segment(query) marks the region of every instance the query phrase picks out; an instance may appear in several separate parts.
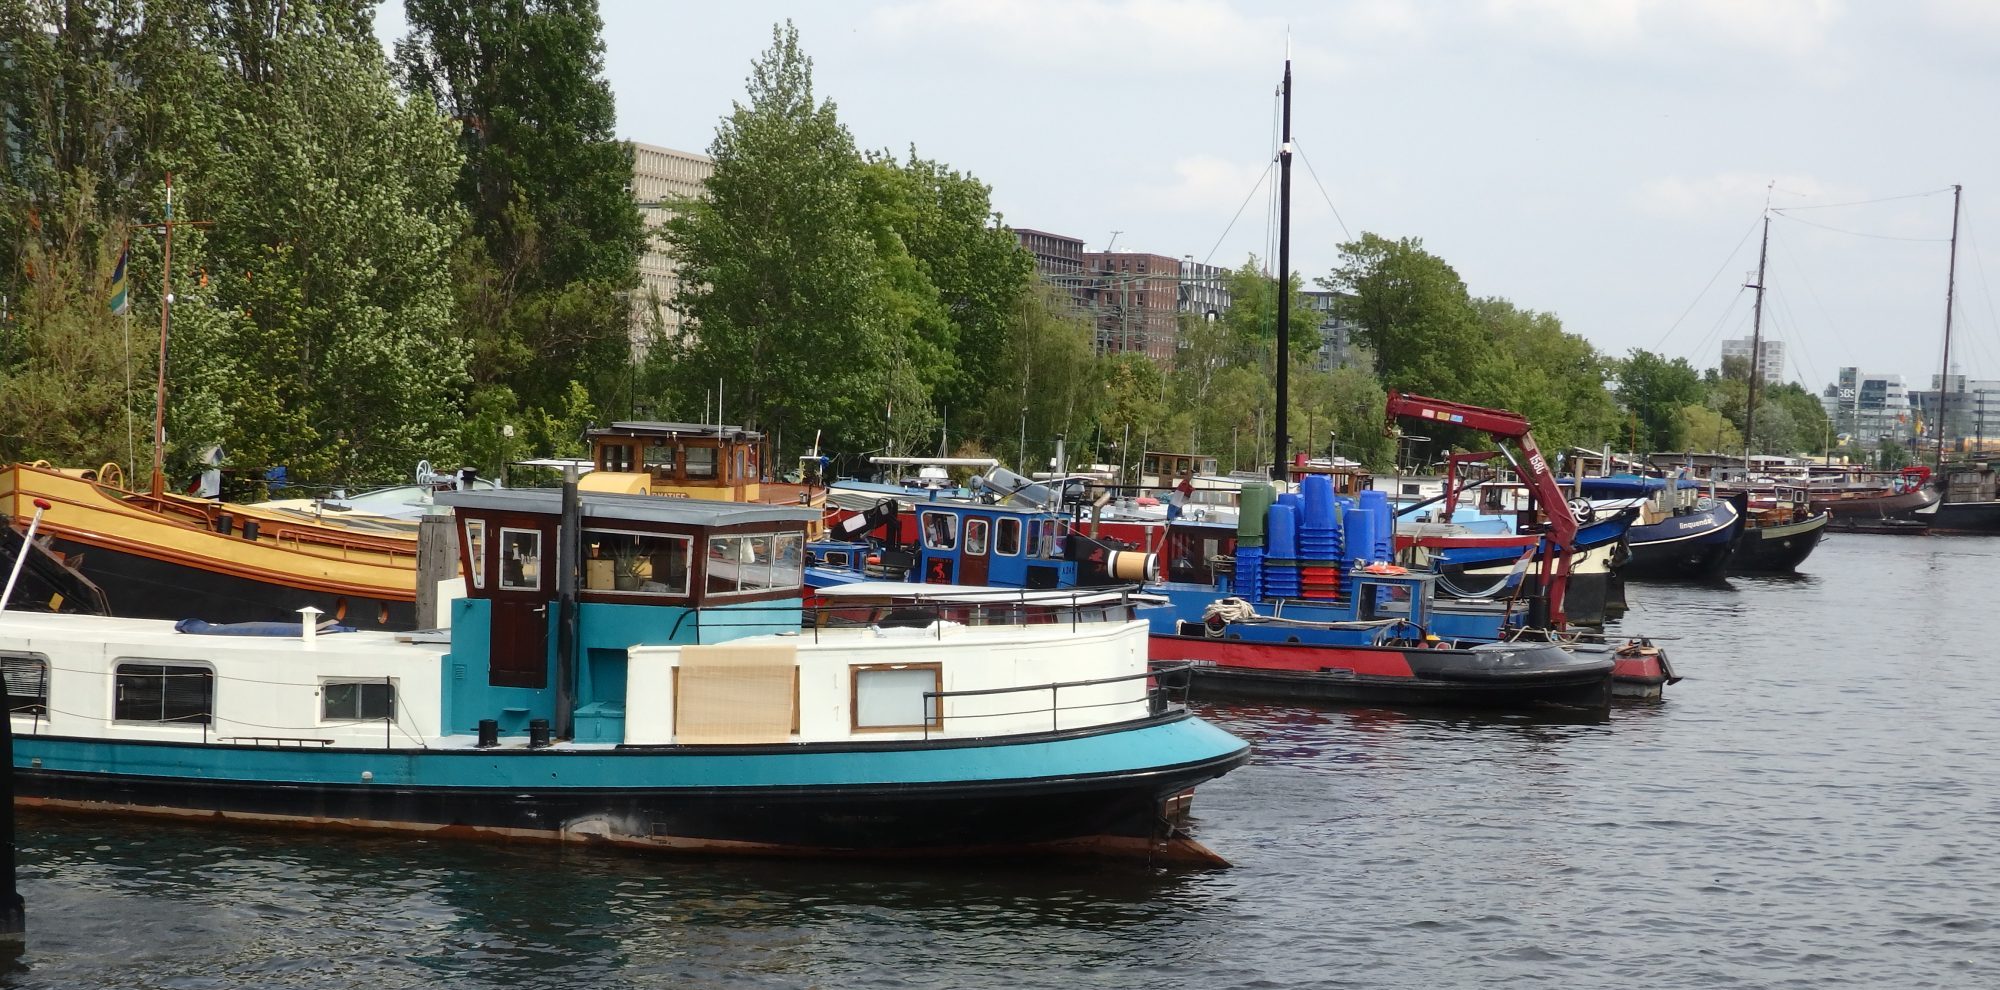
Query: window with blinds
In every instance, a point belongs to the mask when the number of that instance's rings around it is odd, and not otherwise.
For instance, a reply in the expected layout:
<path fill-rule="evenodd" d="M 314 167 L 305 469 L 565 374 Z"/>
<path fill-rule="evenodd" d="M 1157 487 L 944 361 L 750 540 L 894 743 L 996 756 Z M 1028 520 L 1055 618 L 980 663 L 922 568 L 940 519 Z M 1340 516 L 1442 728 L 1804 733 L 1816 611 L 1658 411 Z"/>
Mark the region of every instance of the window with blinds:
<path fill-rule="evenodd" d="M 210 669 L 200 666 L 139 662 L 120 662 L 115 669 L 114 719 L 118 721 L 178 724 L 210 724 L 213 712 L 214 674 Z"/>

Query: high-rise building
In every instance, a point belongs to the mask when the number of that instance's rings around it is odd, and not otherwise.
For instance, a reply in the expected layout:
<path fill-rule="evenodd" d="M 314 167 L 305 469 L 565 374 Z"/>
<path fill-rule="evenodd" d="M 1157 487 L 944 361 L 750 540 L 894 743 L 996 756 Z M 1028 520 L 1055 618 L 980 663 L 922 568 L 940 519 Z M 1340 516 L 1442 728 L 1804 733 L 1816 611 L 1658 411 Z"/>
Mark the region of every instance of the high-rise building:
<path fill-rule="evenodd" d="M 1886 438 L 1905 444 L 1913 438 L 1916 422 L 1907 389 L 1900 374 L 1864 372 L 1854 367 L 1844 367 L 1839 370 L 1839 380 L 1822 391 L 1821 401 L 1836 433 L 1846 436 L 1864 447 L 1873 447 Z"/>
<path fill-rule="evenodd" d="M 1758 380 L 1765 383 L 1776 383 L 1785 381 L 1784 341 L 1763 339 L 1756 342 L 1760 356 L 1757 361 Z M 1721 357 L 1724 362 L 1732 358 L 1750 360 L 1753 338 L 1723 340 L 1721 346 Z"/>
<path fill-rule="evenodd" d="M 706 196 L 705 182 L 714 171 L 714 161 L 705 155 L 634 142 L 634 173 L 631 190 L 644 218 L 648 233 L 647 249 L 639 261 L 640 285 L 632 300 L 631 342 L 635 356 L 643 353 L 655 340 L 672 340 L 682 332 L 683 317 L 673 304 L 679 285 L 676 261 L 657 232 L 673 213 L 675 202 Z"/>
<path fill-rule="evenodd" d="M 1349 347 L 1354 326 L 1338 313 L 1340 293 L 1321 290 L 1305 290 L 1312 311 L 1317 317 L 1317 332 L 1319 336 L 1316 364 L 1319 370 L 1325 371 L 1344 366 L 1349 362 Z M 1304 320 L 1296 320 L 1295 324 L 1304 325 Z"/>

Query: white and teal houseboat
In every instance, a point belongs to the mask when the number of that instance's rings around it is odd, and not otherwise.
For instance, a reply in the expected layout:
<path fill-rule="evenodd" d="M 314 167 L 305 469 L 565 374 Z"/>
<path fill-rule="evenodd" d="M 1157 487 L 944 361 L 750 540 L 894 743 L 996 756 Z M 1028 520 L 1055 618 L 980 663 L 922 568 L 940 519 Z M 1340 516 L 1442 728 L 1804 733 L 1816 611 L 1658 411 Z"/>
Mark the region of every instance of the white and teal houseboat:
<path fill-rule="evenodd" d="M 1243 763 L 1247 745 L 1170 700 L 1147 666 L 1147 624 L 1105 609 L 1097 622 L 972 624 L 899 613 L 897 622 L 802 622 L 802 549 L 815 509 L 594 494 L 567 502 L 559 491 L 484 491 L 439 496 L 456 511 L 467 594 L 452 604 L 450 630 L 431 633 L 316 632 L 290 625 L 283 635 L 197 635 L 164 621 L 0 612 L 0 653 L 9 687 L 17 801 L 71 809 L 456 836 L 589 842 L 667 851 L 823 855 L 1131 854 L 1162 860 L 1215 860 L 1184 831 L 1192 788 Z"/>

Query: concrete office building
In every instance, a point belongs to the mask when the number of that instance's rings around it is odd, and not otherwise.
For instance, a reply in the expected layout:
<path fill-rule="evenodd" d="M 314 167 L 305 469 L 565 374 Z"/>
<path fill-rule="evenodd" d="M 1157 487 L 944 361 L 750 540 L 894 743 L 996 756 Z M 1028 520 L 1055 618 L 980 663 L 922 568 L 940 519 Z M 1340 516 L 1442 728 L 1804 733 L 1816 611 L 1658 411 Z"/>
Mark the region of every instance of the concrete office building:
<path fill-rule="evenodd" d="M 1839 380 L 1822 391 L 1821 401 L 1837 434 L 1847 436 L 1860 445 L 1873 448 L 1885 438 L 1908 444 L 1914 435 L 1915 420 L 1909 394 L 1900 374 L 1863 372 L 1854 367 L 1844 367 L 1839 370 Z"/>
<path fill-rule="evenodd" d="M 1776 383 L 1785 381 L 1784 341 L 1764 339 L 1756 342 L 1759 352 L 1757 366 L 1759 382 Z M 1723 340 L 1721 346 L 1721 360 L 1726 361 L 1732 358 L 1747 360 L 1751 358 L 1753 340 L 1749 338 Z"/>
<path fill-rule="evenodd" d="M 634 142 L 632 193 L 642 212 L 649 236 L 646 251 L 639 260 L 640 285 L 633 297 L 630 336 L 635 357 L 643 353 L 655 340 L 672 340 L 682 332 L 683 317 L 672 305 L 679 286 L 676 261 L 656 233 L 672 214 L 671 204 L 679 200 L 706 196 L 705 183 L 714 170 L 713 160 L 705 155 Z"/>

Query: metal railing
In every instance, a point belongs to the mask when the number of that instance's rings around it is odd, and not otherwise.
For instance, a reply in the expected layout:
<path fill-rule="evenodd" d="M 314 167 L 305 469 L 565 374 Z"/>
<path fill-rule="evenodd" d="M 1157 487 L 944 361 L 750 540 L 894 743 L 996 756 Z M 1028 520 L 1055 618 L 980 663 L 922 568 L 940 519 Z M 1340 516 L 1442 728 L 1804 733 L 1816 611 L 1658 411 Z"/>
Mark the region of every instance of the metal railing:
<path fill-rule="evenodd" d="M 1075 633 L 1085 624 L 1129 621 L 1143 592 L 1135 585 L 1086 589 L 1042 590 L 999 588 L 954 592 L 951 601 L 823 602 L 818 605 L 746 605 L 712 609 L 691 607 L 677 617 L 667 633 L 670 642 L 677 639 L 683 627 L 692 619 L 696 643 L 703 642 L 708 630 L 747 629 L 773 630 L 780 624 L 767 621 L 715 621 L 718 617 L 798 614 L 801 631 L 810 631 L 817 645 L 821 630 L 859 627 L 933 629 L 938 640 L 943 640 L 948 621 L 971 627 L 1000 626 L 1038 627 L 1068 623 Z M 1048 615 L 1049 621 L 1026 621 L 1036 615 Z M 843 616 L 845 612 L 864 613 L 862 619 Z M 893 599 L 901 596 L 885 592 L 881 598 Z"/>
<path fill-rule="evenodd" d="M 933 727 L 942 730 L 945 719 L 967 719 L 1013 717 L 1045 713 L 1050 715 L 1052 731 L 1059 730 L 1062 712 L 1133 704 L 1144 700 L 1150 716 L 1186 706 L 1192 678 L 1189 673 L 1196 664 L 1188 661 L 1157 665 L 1145 671 L 1109 677 L 1040 684 L 978 689 L 923 691 L 926 714 L 923 737 L 928 740 Z M 1049 691 L 1049 707 L 1002 712 L 986 712 L 949 715 L 944 712 L 943 699 L 1008 695 Z M 1061 705 L 1060 690 L 1135 681 L 1150 680 L 1142 696 L 1114 701 Z"/>

